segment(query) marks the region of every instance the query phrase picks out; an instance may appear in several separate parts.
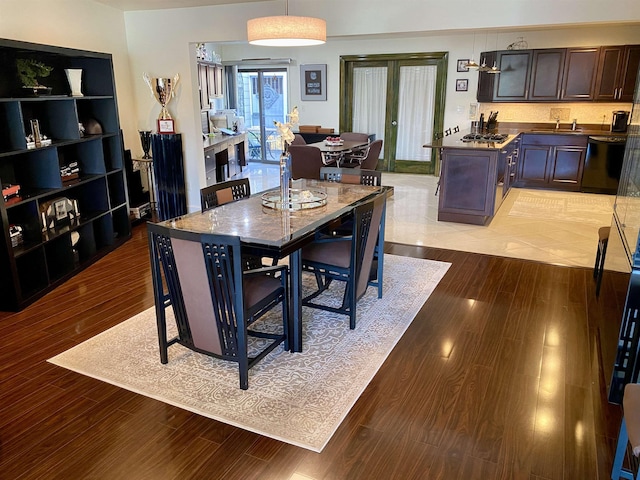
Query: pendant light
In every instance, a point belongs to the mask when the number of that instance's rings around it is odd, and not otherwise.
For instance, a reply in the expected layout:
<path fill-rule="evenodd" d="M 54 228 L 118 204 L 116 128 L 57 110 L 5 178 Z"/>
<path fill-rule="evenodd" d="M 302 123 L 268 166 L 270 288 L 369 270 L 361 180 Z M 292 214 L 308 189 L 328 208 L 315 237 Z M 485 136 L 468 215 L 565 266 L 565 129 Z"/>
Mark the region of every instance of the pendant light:
<path fill-rule="evenodd" d="M 485 70 L 486 73 L 493 74 L 500 74 L 501 72 L 499 68 L 497 66 L 497 62 L 494 58 L 494 62 L 492 67 L 488 69 Z M 496 50 L 497 52 L 498 38 L 498 33 L 496 33 Z"/>
<path fill-rule="evenodd" d="M 475 60 L 475 38 L 476 36 L 474 31 L 473 42 L 473 49 L 472 53 L 471 60 L 466 63 L 466 68 L 471 69 L 476 69 L 480 67 L 478 63 Z"/>
<path fill-rule="evenodd" d="M 254 45 L 269 46 L 309 46 L 322 44 L 326 42 L 326 21 L 318 18 L 308 17 L 288 16 L 288 0 L 286 0 L 285 12 L 285 16 L 275 16 L 252 19 L 247 22 L 247 33 L 249 43 Z"/>

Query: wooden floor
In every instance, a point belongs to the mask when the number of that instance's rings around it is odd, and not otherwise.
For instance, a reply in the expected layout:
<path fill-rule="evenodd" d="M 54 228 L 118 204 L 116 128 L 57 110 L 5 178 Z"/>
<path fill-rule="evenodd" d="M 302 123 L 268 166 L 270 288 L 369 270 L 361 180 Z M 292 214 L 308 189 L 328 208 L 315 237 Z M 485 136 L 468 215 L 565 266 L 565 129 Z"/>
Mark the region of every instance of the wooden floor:
<path fill-rule="evenodd" d="M 626 285 L 623 275 L 606 275 L 599 300 L 595 298 L 593 280 L 589 269 L 559 267 L 527 261 L 421 247 L 387 244 L 388 253 L 452 262 L 451 268 L 322 453 L 317 454 L 193 414 L 49 364 L 45 360 L 153 305 L 145 226 L 136 227 L 131 241 L 20 313 L 0 313 L 0 479 L 46 478 L 77 479 L 284 479 L 309 477 L 313 479 L 608 479 L 620 418 L 620 408 L 606 402 L 606 385 L 610 373 Z"/>

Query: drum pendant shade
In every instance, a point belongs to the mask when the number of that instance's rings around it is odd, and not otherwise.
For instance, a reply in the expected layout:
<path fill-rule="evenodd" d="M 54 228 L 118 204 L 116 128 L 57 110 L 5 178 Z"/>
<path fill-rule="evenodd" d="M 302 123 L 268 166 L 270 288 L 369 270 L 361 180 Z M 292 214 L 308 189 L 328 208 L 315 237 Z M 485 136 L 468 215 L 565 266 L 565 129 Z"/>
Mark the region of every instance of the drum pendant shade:
<path fill-rule="evenodd" d="M 252 19 L 247 22 L 247 31 L 249 43 L 254 45 L 269 46 L 309 46 L 322 44 L 326 42 L 326 24 L 325 20 L 311 17 L 302 17 L 285 15 L 283 16 L 275 16 Z"/>

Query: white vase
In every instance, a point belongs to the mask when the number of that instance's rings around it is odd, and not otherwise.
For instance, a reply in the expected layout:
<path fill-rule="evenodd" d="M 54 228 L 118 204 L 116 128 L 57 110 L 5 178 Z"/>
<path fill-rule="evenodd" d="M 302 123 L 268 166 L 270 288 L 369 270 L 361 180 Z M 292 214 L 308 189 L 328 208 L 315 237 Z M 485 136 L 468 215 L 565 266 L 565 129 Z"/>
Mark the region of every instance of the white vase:
<path fill-rule="evenodd" d="M 71 95 L 75 97 L 83 97 L 82 88 L 82 69 L 65 69 L 68 81 L 71 88 Z"/>

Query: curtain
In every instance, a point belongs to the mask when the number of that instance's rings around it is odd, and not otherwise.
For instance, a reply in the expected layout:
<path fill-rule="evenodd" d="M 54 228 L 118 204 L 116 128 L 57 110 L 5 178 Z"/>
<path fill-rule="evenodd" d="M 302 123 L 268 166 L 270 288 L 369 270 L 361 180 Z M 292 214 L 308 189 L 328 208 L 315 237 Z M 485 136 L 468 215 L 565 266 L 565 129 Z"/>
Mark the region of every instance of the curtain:
<path fill-rule="evenodd" d="M 384 140 L 386 108 L 387 76 L 387 67 L 356 67 L 353 71 L 353 118 L 352 131 L 364 133 L 375 134 L 375 138 Z"/>
<path fill-rule="evenodd" d="M 435 105 L 435 90 L 437 66 L 402 66 L 400 70 L 398 119 L 396 151 L 395 158 L 399 160 L 426 161 L 431 161 L 431 149 L 422 147 L 422 145 L 431 141 L 433 130 L 433 121 Z"/>

